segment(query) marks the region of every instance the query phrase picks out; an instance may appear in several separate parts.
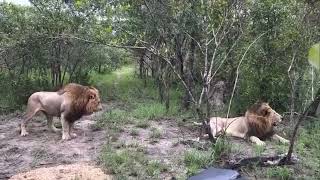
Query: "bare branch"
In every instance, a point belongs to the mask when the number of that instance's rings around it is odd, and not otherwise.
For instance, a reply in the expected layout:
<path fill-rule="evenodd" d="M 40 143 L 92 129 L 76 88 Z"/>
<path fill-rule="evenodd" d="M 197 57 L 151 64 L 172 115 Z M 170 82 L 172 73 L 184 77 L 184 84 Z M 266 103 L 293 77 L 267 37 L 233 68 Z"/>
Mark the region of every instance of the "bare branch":
<path fill-rule="evenodd" d="M 294 104 L 295 90 L 295 80 L 293 80 L 291 76 L 292 76 L 291 73 L 292 66 L 295 60 L 296 51 L 295 51 L 292 58 L 291 63 L 287 71 L 288 73 L 288 77 L 290 81 L 291 89 L 291 96 L 290 111 L 291 112 L 290 115 L 290 121 L 294 120 L 293 119 Z M 295 75 L 295 71 L 293 71 L 293 76 L 296 76 Z M 294 77 L 292 77 L 294 78 L 296 77 Z"/>
<path fill-rule="evenodd" d="M 204 52 L 203 52 L 201 44 L 193 37 L 189 34 L 190 33 L 185 32 L 190 38 L 196 42 L 202 54 L 204 54 Z"/>
<path fill-rule="evenodd" d="M 64 38 L 74 39 L 79 40 L 85 42 L 97 44 L 106 46 L 111 47 L 119 48 L 132 49 L 147 49 L 147 47 L 143 46 L 125 46 L 109 44 L 105 44 L 105 43 L 92 40 L 89 40 L 82 38 L 76 36 L 63 34 L 62 36 L 52 37 L 50 37 L 51 39 Z"/>
<path fill-rule="evenodd" d="M 187 85 L 186 83 L 181 76 L 175 69 L 174 65 L 170 62 L 170 60 L 165 57 L 161 55 L 157 49 L 150 47 L 152 48 L 147 48 L 150 52 L 164 60 L 171 68 L 176 76 L 177 76 L 182 83 L 185 88 L 188 92 L 190 96 L 193 103 L 196 104 L 195 98 L 194 97 L 190 89 Z"/>
<path fill-rule="evenodd" d="M 226 53 L 224 58 L 221 62 L 216 70 L 211 77 L 210 76 L 209 83 L 210 83 L 220 69 L 225 61 L 226 61 L 227 58 L 232 51 L 234 47 L 235 47 L 242 35 L 242 33 L 236 40 L 231 47 L 227 53 Z"/>
<path fill-rule="evenodd" d="M 233 89 L 229 103 L 227 114 L 227 117 L 226 118 L 230 117 L 229 116 L 231 106 L 232 102 L 236 87 L 239 75 L 240 67 L 243 61 L 245 56 L 253 44 L 264 35 L 269 31 L 267 31 L 263 33 L 258 36 L 248 47 L 242 57 L 237 67 L 236 74 L 236 78 L 234 84 Z"/>

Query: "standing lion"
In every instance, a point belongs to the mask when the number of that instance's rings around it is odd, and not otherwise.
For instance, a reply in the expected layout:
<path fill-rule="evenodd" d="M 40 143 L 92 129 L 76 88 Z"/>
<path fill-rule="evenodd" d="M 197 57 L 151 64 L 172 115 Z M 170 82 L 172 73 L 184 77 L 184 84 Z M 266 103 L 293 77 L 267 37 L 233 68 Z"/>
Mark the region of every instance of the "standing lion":
<path fill-rule="evenodd" d="M 270 107 L 268 103 L 262 102 L 258 102 L 254 104 L 246 111 L 245 116 L 233 118 L 229 118 L 213 117 L 210 118 L 210 126 L 212 135 L 216 136 L 224 132 L 228 135 L 245 139 L 245 138 L 249 138 L 250 141 L 258 145 L 265 145 L 264 139 L 271 138 L 277 140 L 284 144 L 289 143 L 289 141 L 276 134 L 274 130 L 274 126 L 276 126 L 282 120 L 282 116 Z"/>
<path fill-rule="evenodd" d="M 102 105 L 101 105 L 99 92 L 96 88 L 82 85 L 74 83 L 69 83 L 57 92 L 38 92 L 34 93 L 29 97 L 26 112 L 23 119 L 21 123 L 21 136 L 25 136 L 29 133 L 26 130 L 26 126 L 29 120 L 40 111 L 44 113 L 47 119 L 49 129 L 55 132 L 61 131 L 55 127 L 53 123 L 53 117 L 60 117 L 62 126 L 62 140 L 68 140 L 76 134 L 71 134 L 71 129 L 75 121 L 79 119 L 84 115 L 89 115 L 95 112 L 102 110 Z"/>

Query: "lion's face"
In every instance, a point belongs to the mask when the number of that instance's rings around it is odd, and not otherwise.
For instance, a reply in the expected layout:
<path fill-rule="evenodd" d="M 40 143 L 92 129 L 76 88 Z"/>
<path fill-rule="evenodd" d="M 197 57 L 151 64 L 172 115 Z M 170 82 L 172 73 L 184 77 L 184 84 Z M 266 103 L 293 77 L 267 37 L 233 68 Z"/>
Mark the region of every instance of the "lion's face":
<path fill-rule="evenodd" d="M 277 124 L 281 122 L 283 117 L 278 113 L 270 107 L 268 103 L 263 103 L 260 108 L 261 108 L 261 113 L 262 111 L 263 116 L 270 120 L 273 126 L 279 125 Z"/>
<path fill-rule="evenodd" d="M 89 97 L 87 98 L 89 98 L 88 102 L 86 106 L 87 114 L 91 114 L 95 112 L 103 110 L 102 109 L 102 108 L 99 92 L 97 89 L 93 88 L 92 87 L 89 91 L 88 95 Z"/>

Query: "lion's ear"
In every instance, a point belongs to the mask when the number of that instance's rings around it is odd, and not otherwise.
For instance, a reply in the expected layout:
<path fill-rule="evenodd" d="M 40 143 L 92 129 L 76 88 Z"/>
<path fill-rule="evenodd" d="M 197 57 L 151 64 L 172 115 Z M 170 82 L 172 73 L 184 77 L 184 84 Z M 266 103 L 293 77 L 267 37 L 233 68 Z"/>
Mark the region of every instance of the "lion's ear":
<path fill-rule="evenodd" d="M 95 94 L 89 94 L 89 99 L 95 99 Z"/>
<path fill-rule="evenodd" d="M 262 116 L 266 117 L 266 116 L 270 115 L 268 114 L 270 113 L 268 108 L 264 108 L 261 112 L 262 112 Z"/>

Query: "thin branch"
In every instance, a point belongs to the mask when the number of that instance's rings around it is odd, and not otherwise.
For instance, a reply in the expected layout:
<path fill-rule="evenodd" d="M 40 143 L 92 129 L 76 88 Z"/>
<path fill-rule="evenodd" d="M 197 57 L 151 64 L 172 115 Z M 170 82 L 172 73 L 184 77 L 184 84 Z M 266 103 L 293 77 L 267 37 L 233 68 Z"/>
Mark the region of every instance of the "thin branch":
<path fill-rule="evenodd" d="M 200 43 L 193 37 L 189 34 L 190 33 L 185 32 L 190 38 L 196 42 L 202 54 L 204 54 L 203 50 L 202 52 L 202 47 Z"/>
<path fill-rule="evenodd" d="M 245 56 L 253 44 L 264 35 L 269 31 L 267 31 L 263 33 L 258 36 L 248 47 L 242 57 L 237 67 L 236 74 L 236 78 L 234 84 L 233 89 L 229 103 L 227 114 L 227 117 L 226 118 L 230 117 L 229 116 L 231 106 L 235 91 L 239 75 L 240 67 L 243 61 Z"/>
<path fill-rule="evenodd" d="M 236 40 L 233 44 L 229 50 L 226 54 L 224 58 L 221 62 L 216 70 L 211 77 L 210 76 L 209 83 L 210 83 L 220 69 L 227 58 L 235 46 L 238 42 L 242 35 L 242 33 Z"/>
<path fill-rule="evenodd" d="M 194 97 L 190 89 L 187 85 L 186 83 L 181 76 L 175 69 L 174 65 L 170 62 L 170 60 L 165 57 L 161 55 L 157 49 L 150 47 L 152 48 L 147 48 L 148 52 L 149 50 L 150 52 L 164 60 L 171 68 L 176 75 L 180 80 L 190 96 L 193 103 L 196 104 L 195 98 Z"/>
<path fill-rule="evenodd" d="M 293 63 L 294 63 L 296 52 L 294 52 L 291 62 L 291 63 L 287 71 L 289 76 L 291 75 L 289 74 L 292 68 Z"/>
<path fill-rule="evenodd" d="M 199 98 L 198 104 L 200 105 L 202 102 L 203 97 L 205 89 L 203 87 Z"/>
<path fill-rule="evenodd" d="M 125 46 L 109 44 L 105 44 L 105 43 L 92 40 L 89 40 L 75 36 L 71 35 L 65 35 L 64 33 L 64 36 L 52 37 L 50 37 L 51 39 L 64 38 L 74 39 L 79 40 L 85 42 L 97 44 L 106 46 L 111 47 L 119 48 L 132 49 L 147 49 L 147 47 L 143 46 Z"/>
<path fill-rule="evenodd" d="M 295 80 L 293 80 L 291 76 L 291 72 L 292 66 L 295 60 L 296 51 L 295 51 L 292 58 L 291 63 L 287 71 L 288 73 L 288 77 L 290 81 L 291 89 L 291 96 L 290 111 L 291 112 L 290 115 L 290 121 L 294 120 L 293 119 L 294 103 L 295 85 L 295 83 L 296 85 Z M 295 71 L 293 71 L 293 76 L 296 76 L 295 75 Z M 292 77 L 294 78 L 296 77 L 294 77 Z"/>

